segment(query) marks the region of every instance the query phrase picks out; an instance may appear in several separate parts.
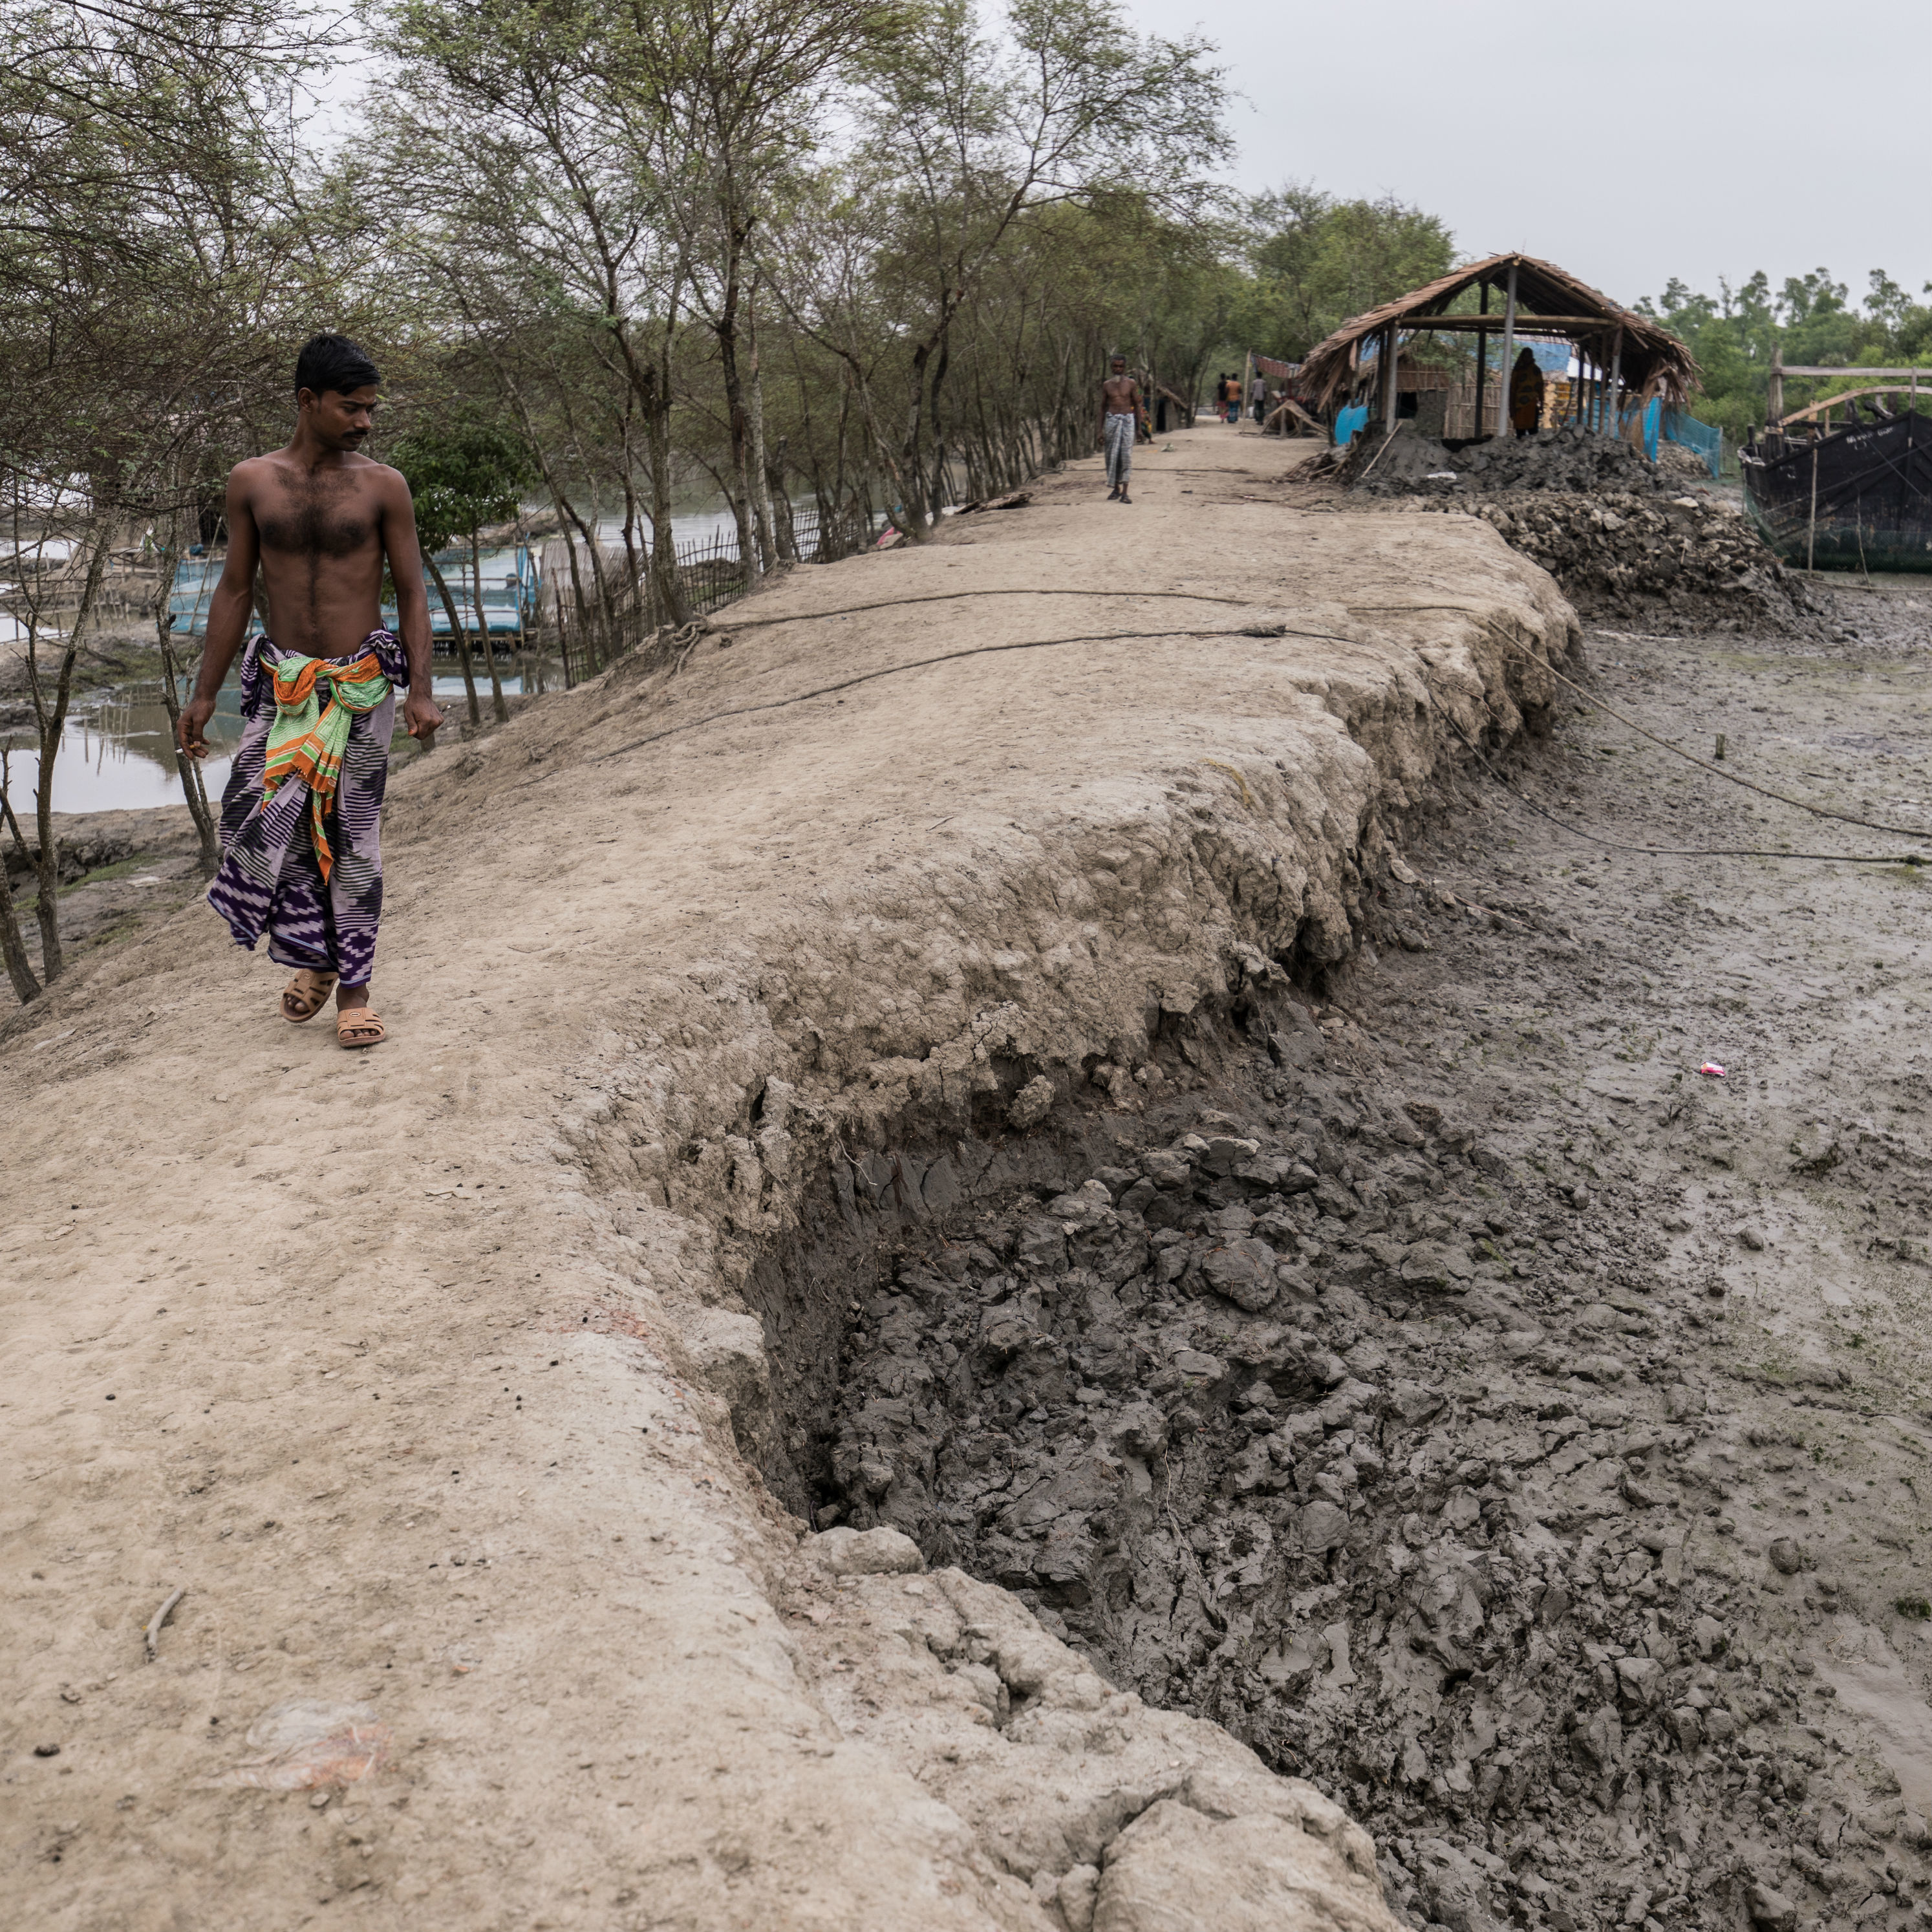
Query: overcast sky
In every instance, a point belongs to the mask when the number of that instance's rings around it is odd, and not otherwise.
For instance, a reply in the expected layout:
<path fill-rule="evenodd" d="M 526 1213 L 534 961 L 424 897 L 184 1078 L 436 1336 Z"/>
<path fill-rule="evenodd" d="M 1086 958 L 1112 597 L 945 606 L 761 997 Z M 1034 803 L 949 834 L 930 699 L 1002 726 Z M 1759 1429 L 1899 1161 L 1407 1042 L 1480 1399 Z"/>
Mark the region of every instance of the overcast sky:
<path fill-rule="evenodd" d="M 1624 304 L 1659 293 L 1672 274 L 1714 296 L 1720 275 L 1736 284 L 1762 266 L 1774 281 L 1822 266 L 1862 297 L 1869 269 L 1882 267 L 1916 296 L 1932 275 L 1932 119 L 1921 97 L 1932 50 L 1932 6 L 1925 0 L 1869 0 L 1845 10 L 1792 0 L 1625 0 L 1616 8 L 1414 0 L 1326 7 L 1237 4 L 1235 0 L 1125 0 L 1144 29 L 1172 34 L 1198 30 L 1220 46 L 1232 86 L 1249 97 L 1231 117 L 1240 149 L 1237 184 L 1256 190 L 1295 177 L 1343 196 L 1394 195 L 1442 216 L 1467 256 L 1519 250 L 1556 262 Z"/>

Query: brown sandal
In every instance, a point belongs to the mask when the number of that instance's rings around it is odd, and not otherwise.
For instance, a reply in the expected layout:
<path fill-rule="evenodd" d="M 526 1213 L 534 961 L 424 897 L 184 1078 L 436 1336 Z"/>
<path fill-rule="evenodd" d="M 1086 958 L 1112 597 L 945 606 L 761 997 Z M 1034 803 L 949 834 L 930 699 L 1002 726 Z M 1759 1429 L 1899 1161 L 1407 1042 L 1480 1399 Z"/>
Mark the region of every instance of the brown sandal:
<path fill-rule="evenodd" d="M 384 1042 L 386 1030 L 379 1016 L 367 1005 L 338 1009 L 336 1028 L 338 1045 L 346 1049 L 364 1048 Z"/>
<path fill-rule="evenodd" d="M 296 972 L 281 994 L 281 1017 L 292 1024 L 302 1024 L 312 1018 L 326 1004 L 336 984 L 336 975 L 302 968 Z"/>

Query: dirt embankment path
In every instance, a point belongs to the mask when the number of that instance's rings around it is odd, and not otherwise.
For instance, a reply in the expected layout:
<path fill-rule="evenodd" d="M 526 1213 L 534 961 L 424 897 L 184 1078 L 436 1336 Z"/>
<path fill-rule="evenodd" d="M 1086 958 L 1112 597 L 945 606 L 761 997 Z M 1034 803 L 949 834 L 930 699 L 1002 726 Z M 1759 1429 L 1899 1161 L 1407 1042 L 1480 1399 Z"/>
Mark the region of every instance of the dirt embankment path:
<path fill-rule="evenodd" d="M 905 1581 L 890 1540 L 801 1538 L 741 1456 L 776 1440 L 765 1336 L 740 1294 L 755 1260 L 796 1228 L 799 1192 L 913 1116 L 994 1126 L 1022 1088 L 1056 1103 L 1098 1065 L 1127 1109 L 1158 1073 L 1150 1035 L 1277 957 L 1337 960 L 1387 854 L 1384 825 L 1436 782 L 1441 710 L 1505 741 L 1553 694 L 1540 660 L 1569 649 L 1574 622 L 1546 580 L 1474 524 L 1298 514 L 1247 496 L 1298 451 L 1204 430 L 1141 460 L 1135 506 L 1108 506 L 1090 468 L 1048 484 L 1024 514 L 962 519 L 929 547 L 802 572 L 739 610 L 675 678 L 608 677 L 398 778 L 388 824 L 389 900 L 375 992 L 393 1042 L 356 1056 L 275 1016 L 280 973 L 230 948 L 212 914 L 190 904 L 97 955 L 0 1034 L 6 1521 L 3 1838 L 10 1882 L 35 1924 L 79 1928 L 356 1922 L 436 1926 L 1138 1926 L 1238 1874 L 1256 1923 L 1308 1885 L 1336 1922 L 1380 1922 L 1361 1842 L 1312 1792 L 1275 1780 L 1218 1731 L 1110 1691 L 1005 1597 L 955 1575 Z M 1007 1844 L 1018 1818 L 1052 1822 L 1056 1849 L 1026 1869 Z"/>

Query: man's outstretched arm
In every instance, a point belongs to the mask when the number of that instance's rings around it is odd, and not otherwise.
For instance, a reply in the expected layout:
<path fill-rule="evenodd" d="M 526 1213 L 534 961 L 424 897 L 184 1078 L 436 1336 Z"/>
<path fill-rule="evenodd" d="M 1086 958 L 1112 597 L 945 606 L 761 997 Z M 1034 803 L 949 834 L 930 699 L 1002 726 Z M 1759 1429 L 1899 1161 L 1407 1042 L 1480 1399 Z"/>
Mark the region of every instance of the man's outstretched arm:
<path fill-rule="evenodd" d="M 206 632 L 194 694 L 180 714 L 177 731 L 182 750 L 197 759 L 206 756 L 206 727 L 214 714 L 218 694 L 243 640 L 253 604 L 254 578 L 259 559 L 259 536 L 252 514 L 242 466 L 238 465 L 228 478 L 225 510 L 229 542 L 222 573 L 210 602 Z"/>

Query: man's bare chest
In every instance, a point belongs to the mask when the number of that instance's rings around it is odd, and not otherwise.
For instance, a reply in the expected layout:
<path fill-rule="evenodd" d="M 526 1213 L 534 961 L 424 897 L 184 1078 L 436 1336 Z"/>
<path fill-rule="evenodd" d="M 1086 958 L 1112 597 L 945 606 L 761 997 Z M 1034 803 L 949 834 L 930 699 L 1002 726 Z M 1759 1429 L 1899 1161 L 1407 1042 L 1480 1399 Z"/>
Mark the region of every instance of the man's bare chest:
<path fill-rule="evenodd" d="M 254 508 L 263 549 L 292 555 L 349 560 L 378 549 L 380 525 L 380 508 L 373 487 L 361 477 L 322 473 L 305 476 L 275 476 L 258 488 Z"/>

